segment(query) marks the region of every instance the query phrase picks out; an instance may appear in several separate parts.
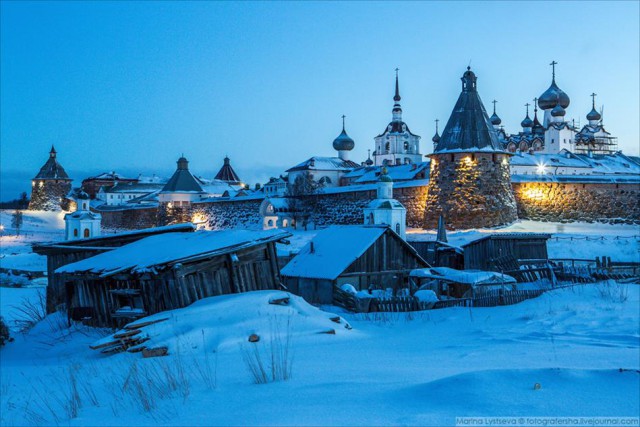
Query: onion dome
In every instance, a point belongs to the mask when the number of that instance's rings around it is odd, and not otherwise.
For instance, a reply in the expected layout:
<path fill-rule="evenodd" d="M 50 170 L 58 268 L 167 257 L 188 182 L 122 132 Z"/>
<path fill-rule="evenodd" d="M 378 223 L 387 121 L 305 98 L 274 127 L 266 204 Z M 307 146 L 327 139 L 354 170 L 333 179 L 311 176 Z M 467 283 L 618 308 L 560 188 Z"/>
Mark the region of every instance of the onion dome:
<path fill-rule="evenodd" d="M 558 103 L 564 110 L 568 107 L 570 103 L 570 99 L 567 94 L 558 87 L 555 81 L 555 68 L 556 62 L 554 61 L 550 64 L 553 68 L 552 75 L 552 82 L 550 86 L 538 99 L 538 105 L 541 109 L 545 110 L 554 108 Z"/>
<path fill-rule="evenodd" d="M 587 115 L 587 120 L 592 121 L 599 121 L 601 118 L 601 114 L 593 108 L 592 109 Z"/>
<path fill-rule="evenodd" d="M 551 115 L 554 117 L 564 117 L 566 113 L 565 109 L 559 104 L 558 103 L 551 111 Z"/>
<path fill-rule="evenodd" d="M 393 182 L 393 180 L 388 174 L 388 170 L 386 166 L 383 166 L 379 180 L 379 182 Z"/>
<path fill-rule="evenodd" d="M 371 160 L 370 156 L 371 150 L 368 150 L 368 157 L 366 161 L 365 160 L 365 165 L 368 166 L 372 166 L 374 162 Z"/>
<path fill-rule="evenodd" d="M 345 130 L 344 121 L 345 115 L 342 116 L 343 122 L 343 127 L 342 131 L 338 137 L 334 139 L 333 144 L 333 148 L 337 151 L 350 151 L 355 147 L 355 143 L 353 139 L 348 136 Z"/>
<path fill-rule="evenodd" d="M 436 130 L 435 134 L 432 138 L 432 142 L 437 145 L 440 140 L 440 136 L 438 131 L 438 127 L 439 119 L 436 119 L 435 122 L 436 126 Z"/>
<path fill-rule="evenodd" d="M 530 104 L 528 102 L 526 105 L 525 103 L 526 109 L 526 116 L 521 123 L 521 126 L 524 128 L 532 128 L 534 124 L 534 122 L 530 119 L 528 109 Z"/>
<path fill-rule="evenodd" d="M 494 100 L 492 101 L 493 105 L 493 113 L 491 117 L 490 118 L 491 123 L 495 126 L 497 126 L 501 124 L 501 120 L 497 114 L 496 113 L 496 103 L 499 101 Z"/>
<path fill-rule="evenodd" d="M 595 108 L 595 97 L 598 96 L 594 93 L 591 94 L 592 100 L 592 109 L 587 115 L 587 119 L 590 121 L 598 121 L 601 119 L 601 115 Z"/>
<path fill-rule="evenodd" d="M 521 122 L 521 126 L 524 128 L 529 128 L 533 127 L 533 122 L 530 118 L 528 114 L 527 115 L 523 121 Z"/>

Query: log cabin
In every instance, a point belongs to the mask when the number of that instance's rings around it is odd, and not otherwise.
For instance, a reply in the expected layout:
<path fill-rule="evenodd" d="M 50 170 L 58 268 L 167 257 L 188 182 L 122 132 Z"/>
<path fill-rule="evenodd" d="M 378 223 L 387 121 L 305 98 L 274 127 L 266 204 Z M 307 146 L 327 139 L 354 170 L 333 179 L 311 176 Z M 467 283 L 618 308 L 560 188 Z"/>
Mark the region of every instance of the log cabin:
<path fill-rule="evenodd" d="M 191 233 L 169 233 L 145 238 L 105 253 L 57 268 L 56 274 L 65 285 L 66 304 L 70 320 L 80 320 L 93 326 L 108 327 L 119 327 L 138 318 L 167 310 L 185 307 L 198 300 L 213 296 L 258 290 L 277 289 L 281 287 L 275 244 L 292 234 L 278 230 L 265 231 L 225 230 L 221 231 L 198 231 Z"/>
<path fill-rule="evenodd" d="M 357 290 L 380 289 L 392 288 L 396 290 L 406 286 L 409 273 L 412 269 L 429 267 L 428 263 L 421 258 L 413 247 L 386 225 L 355 225 L 353 226 L 333 226 L 319 232 L 312 241 L 303 248 L 281 271 L 283 282 L 289 290 L 301 296 L 310 303 L 329 304 L 333 302 L 334 288 L 347 284 L 353 285 Z"/>

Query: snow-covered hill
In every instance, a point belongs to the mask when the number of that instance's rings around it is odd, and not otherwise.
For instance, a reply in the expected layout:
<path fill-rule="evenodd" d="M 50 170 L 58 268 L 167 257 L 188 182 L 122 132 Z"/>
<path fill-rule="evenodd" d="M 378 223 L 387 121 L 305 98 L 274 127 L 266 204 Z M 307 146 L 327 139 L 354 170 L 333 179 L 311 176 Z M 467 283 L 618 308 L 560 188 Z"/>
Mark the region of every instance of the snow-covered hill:
<path fill-rule="evenodd" d="M 27 334 L 0 350 L 2 392 L 0 416 L 2 425 L 325 425 L 455 425 L 455 416 L 637 416 L 640 410 L 640 287 L 610 282 L 556 290 L 517 305 L 491 308 L 454 308 L 407 314 L 343 315 L 354 329 L 336 334 L 293 334 L 290 340 L 291 380 L 256 385 L 246 363 L 247 350 L 253 347 L 245 338 L 261 323 L 266 331 L 273 319 L 269 311 L 242 304 L 241 299 L 263 298 L 251 295 L 223 296 L 220 303 L 233 305 L 234 314 L 220 312 L 218 318 L 246 319 L 238 322 L 216 321 L 216 315 L 199 315 L 208 328 L 197 337 L 197 320 L 189 320 L 189 334 L 169 357 L 146 359 L 128 352 L 106 356 L 88 348 L 99 338 L 98 331 L 86 328 L 65 329 L 63 317 L 51 316 Z M 181 338 L 168 320 L 164 327 L 174 341 Z M 264 340 L 261 354 L 268 356 L 268 340 Z M 311 316 L 329 316 L 316 310 Z M 290 321 L 297 322 L 295 309 Z M 201 311 L 206 302 L 194 307 Z"/>

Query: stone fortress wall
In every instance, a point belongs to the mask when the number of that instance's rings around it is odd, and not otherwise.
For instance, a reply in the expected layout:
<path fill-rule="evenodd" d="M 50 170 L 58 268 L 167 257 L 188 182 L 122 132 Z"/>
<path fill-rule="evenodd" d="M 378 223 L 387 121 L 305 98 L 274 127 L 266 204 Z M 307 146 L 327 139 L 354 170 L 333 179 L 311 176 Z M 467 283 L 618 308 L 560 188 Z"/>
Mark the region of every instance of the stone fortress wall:
<path fill-rule="evenodd" d="M 564 183 L 547 183 L 537 182 L 517 183 L 513 182 L 512 186 L 517 206 L 518 218 L 552 222 L 595 221 L 617 223 L 640 224 L 640 184 Z M 103 212 L 103 227 L 127 229 L 132 229 L 185 221 L 206 222 L 211 229 L 222 229 L 239 227 L 258 228 L 263 223 L 258 209 L 263 199 L 239 200 L 228 199 L 203 203 L 194 203 L 190 209 L 177 212 L 158 212 L 158 209 Z M 363 224 L 362 209 L 376 196 L 373 190 L 317 195 L 317 209 L 310 220 L 318 227 L 333 224 Z M 407 208 L 407 227 L 425 228 L 425 209 L 428 193 L 428 186 L 394 188 L 394 197 Z"/>

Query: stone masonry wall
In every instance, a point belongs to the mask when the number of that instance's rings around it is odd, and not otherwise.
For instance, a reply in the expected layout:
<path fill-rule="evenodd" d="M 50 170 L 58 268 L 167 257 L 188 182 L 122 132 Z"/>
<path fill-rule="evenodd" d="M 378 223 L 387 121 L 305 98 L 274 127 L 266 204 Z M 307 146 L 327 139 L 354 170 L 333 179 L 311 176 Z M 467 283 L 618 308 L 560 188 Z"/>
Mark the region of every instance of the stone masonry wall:
<path fill-rule="evenodd" d="M 132 209 L 124 210 L 102 211 L 96 210 L 102 215 L 101 226 L 102 228 L 119 230 L 117 229 L 132 230 L 154 227 L 158 225 L 158 208 L 153 207 L 145 209 Z"/>
<path fill-rule="evenodd" d="M 225 201 L 194 204 L 193 212 L 195 217 L 200 217 L 208 224 L 208 228 L 216 230 L 218 229 L 239 228 L 262 228 L 262 217 L 259 210 L 262 199 L 257 200 L 233 201 Z"/>
<path fill-rule="evenodd" d="M 59 211 L 63 209 L 62 205 L 65 200 L 67 195 L 71 190 L 71 180 L 37 180 L 39 181 L 34 181 L 35 185 L 33 185 L 29 206 L 29 210 Z"/>
<path fill-rule="evenodd" d="M 596 184 L 534 183 L 512 183 L 518 218 L 545 221 L 596 221 L 640 223 L 640 186 L 635 184 Z M 103 216 L 102 225 L 107 228 L 135 229 L 186 221 L 206 222 L 211 229 L 240 228 L 260 228 L 262 223 L 259 209 L 262 199 L 240 201 L 230 200 L 193 204 L 190 208 L 158 209 L 142 209 L 100 212 Z M 373 189 L 365 191 L 316 195 L 317 208 L 311 219 L 318 227 L 333 224 L 363 224 L 363 208 L 377 195 Z M 429 186 L 394 188 L 394 197 L 407 208 L 407 227 L 425 228 L 426 209 Z M 463 216 L 485 215 L 503 217 L 505 213 L 499 209 L 497 214 L 474 205 L 478 195 L 470 191 L 457 190 L 468 199 L 462 206 L 470 205 L 470 212 L 462 212 Z M 432 212 L 427 228 L 435 228 L 438 216 Z M 475 226 L 467 222 L 457 228 Z"/>
<path fill-rule="evenodd" d="M 503 154 L 479 153 L 434 154 L 431 163 L 430 178 L 426 202 L 423 226 L 427 228 L 436 228 L 439 216 L 443 215 L 448 227 L 462 229 L 492 227 L 511 223 L 517 219 L 517 211 L 516 204 L 510 183 L 510 171 L 508 157 Z"/>
<path fill-rule="evenodd" d="M 640 224 L 640 184 L 593 184 L 537 183 L 512 183 L 518 209 L 518 217 L 524 219 L 565 222 L 576 221 L 604 221 L 614 223 L 626 222 Z"/>

